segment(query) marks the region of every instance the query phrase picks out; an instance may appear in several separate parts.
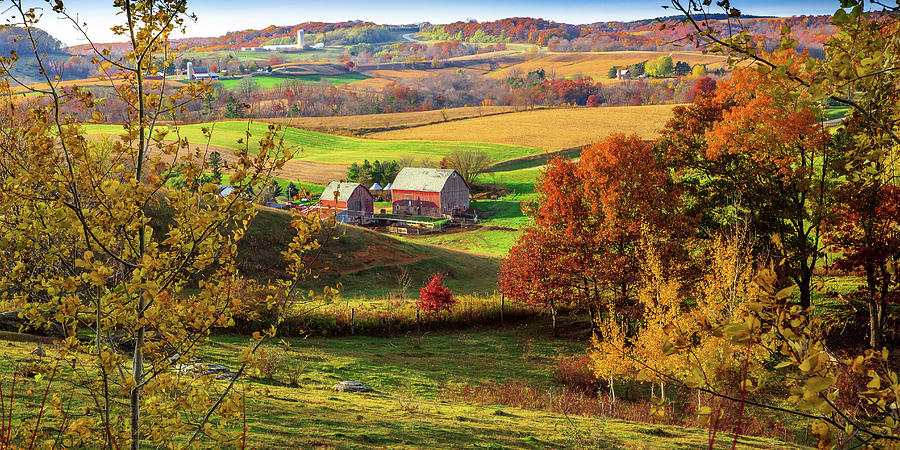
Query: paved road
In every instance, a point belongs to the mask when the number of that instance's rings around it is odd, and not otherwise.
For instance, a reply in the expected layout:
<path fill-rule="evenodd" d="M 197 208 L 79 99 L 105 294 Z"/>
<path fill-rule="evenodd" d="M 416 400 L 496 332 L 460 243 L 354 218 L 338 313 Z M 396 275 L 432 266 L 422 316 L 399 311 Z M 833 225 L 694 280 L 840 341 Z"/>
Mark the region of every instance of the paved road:
<path fill-rule="evenodd" d="M 412 35 L 416 33 L 406 33 L 401 36 L 406 40 L 410 42 L 416 43 L 420 42 L 422 42 L 412 37 Z"/>

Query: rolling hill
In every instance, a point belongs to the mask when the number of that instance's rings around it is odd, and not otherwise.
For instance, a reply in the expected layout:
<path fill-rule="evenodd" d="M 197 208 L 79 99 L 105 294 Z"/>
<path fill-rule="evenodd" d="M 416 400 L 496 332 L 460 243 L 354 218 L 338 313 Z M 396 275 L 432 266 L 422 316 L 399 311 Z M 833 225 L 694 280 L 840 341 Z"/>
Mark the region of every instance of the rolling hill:
<path fill-rule="evenodd" d="M 408 157 L 437 161 L 450 152 L 457 150 L 476 150 L 485 152 L 497 162 L 542 153 L 540 148 L 514 144 L 473 142 L 462 140 L 402 140 L 364 139 L 334 135 L 288 127 L 284 127 L 281 132 L 285 145 L 291 149 L 297 160 L 336 164 L 348 164 L 365 160 L 393 160 Z M 248 130 L 252 136 L 249 140 L 252 152 L 258 145 L 258 140 L 268 129 L 269 123 L 257 121 L 248 124 L 243 121 L 225 121 L 211 124 L 201 124 L 187 125 L 180 127 L 180 136 L 195 144 L 207 144 L 202 132 L 203 127 L 211 127 L 213 134 L 209 144 L 221 148 L 239 148 L 238 140 L 245 139 Z M 121 133 L 121 125 L 89 125 L 84 128 L 88 134 L 117 135 Z M 483 137 L 478 135 L 468 135 L 473 139 Z"/>
<path fill-rule="evenodd" d="M 573 53 L 565 53 L 551 52 L 541 57 L 506 66 L 499 70 L 488 73 L 488 77 L 500 79 L 505 79 L 516 73 L 523 74 L 536 70 L 542 69 L 556 78 L 566 78 L 576 76 L 589 76 L 599 80 L 603 83 L 617 82 L 608 78 L 609 69 L 614 66 L 625 66 L 659 58 L 660 56 L 669 55 L 676 61 L 683 61 L 691 65 L 698 64 L 706 65 L 708 70 L 726 67 L 726 58 L 718 55 L 705 55 L 699 52 L 678 51 L 674 52 L 626 51 L 612 51 L 614 52 L 590 53 L 583 52 Z"/>
<path fill-rule="evenodd" d="M 405 129 L 370 134 L 373 139 L 392 139 L 405 140 L 420 139 L 424 141 L 452 141 L 472 138 L 496 144 L 520 146 L 528 148 L 534 147 L 550 151 L 582 146 L 588 144 L 609 133 L 636 133 L 644 139 L 654 139 L 670 117 L 674 105 L 660 105 L 656 106 L 581 108 L 560 108 L 535 110 L 461 120 Z"/>
<path fill-rule="evenodd" d="M 361 299 L 391 296 L 397 285 L 396 276 L 403 268 L 408 272 L 416 291 L 435 273 L 447 274 L 446 285 L 459 295 L 491 292 L 496 288 L 499 257 L 450 249 L 396 238 L 366 229 L 341 225 L 339 239 L 327 243 L 321 260 L 314 266 L 320 269 L 320 279 L 305 281 L 305 287 L 319 289 L 327 285 L 342 284 L 341 295 L 347 299 Z M 290 224 L 290 213 L 261 207 L 252 221 L 244 240 L 239 243 L 238 266 L 246 276 L 265 279 L 283 275 L 285 264 L 280 252 L 286 248 L 293 234 Z"/>
<path fill-rule="evenodd" d="M 359 135 L 374 132 L 428 125 L 441 122 L 512 112 L 516 109 L 511 106 L 474 106 L 437 110 L 390 113 L 327 117 L 270 118 L 266 121 L 308 130 L 334 134 Z"/>

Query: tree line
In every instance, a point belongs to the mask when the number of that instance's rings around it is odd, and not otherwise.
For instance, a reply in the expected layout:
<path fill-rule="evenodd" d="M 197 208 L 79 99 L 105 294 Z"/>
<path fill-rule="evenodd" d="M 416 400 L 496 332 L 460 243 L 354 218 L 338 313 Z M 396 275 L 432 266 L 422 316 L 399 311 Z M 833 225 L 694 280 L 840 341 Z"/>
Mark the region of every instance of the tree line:
<path fill-rule="evenodd" d="M 741 412 L 732 423 L 719 423 L 728 408 L 756 407 L 809 419 L 820 446 L 869 445 L 888 448 L 900 441 L 896 409 L 898 380 L 889 350 L 898 338 L 896 304 L 900 294 L 896 263 L 900 257 L 900 190 L 897 179 L 898 74 L 881 69 L 900 63 L 897 47 L 884 48 L 885 30 L 894 30 L 900 17 L 896 8 L 866 13 L 861 2 L 843 2 L 832 22 L 841 32 L 828 41 L 825 60 L 795 51 L 796 41 L 785 27 L 780 48 L 771 52 L 742 35 L 724 39 L 703 25 L 700 2 L 672 2 L 695 28 L 688 37 L 722 47 L 736 59 L 751 62 L 717 83 L 699 83 L 692 104 L 678 107 L 656 142 L 648 143 L 635 136 L 611 135 L 582 150 L 580 161 L 552 160 L 537 184 L 538 200 L 522 207 L 534 220 L 501 265 L 500 288 L 511 299 L 545 306 L 554 323 L 560 308 L 579 308 L 589 313 L 593 332 L 592 368 L 613 393 L 615 378 L 648 382 L 685 388 L 696 392 L 701 424 L 741 434 Z M 832 130 L 824 125 L 823 102 L 849 105 L 851 116 Z M 829 326 L 826 304 L 850 314 L 842 329 Z M 667 398 L 655 393 L 650 415 L 665 416 Z M 833 276 L 845 277 L 854 286 L 842 289 Z"/>

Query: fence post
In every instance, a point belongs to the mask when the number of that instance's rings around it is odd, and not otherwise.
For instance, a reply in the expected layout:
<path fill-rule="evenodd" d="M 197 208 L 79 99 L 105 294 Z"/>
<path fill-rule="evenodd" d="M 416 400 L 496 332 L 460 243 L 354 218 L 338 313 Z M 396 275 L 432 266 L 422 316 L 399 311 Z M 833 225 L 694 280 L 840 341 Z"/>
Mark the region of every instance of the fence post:
<path fill-rule="evenodd" d="M 417 334 L 421 335 L 420 318 L 420 310 L 418 307 L 416 310 L 416 324 Z"/>
<path fill-rule="evenodd" d="M 355 335 L 355 308 L 351 308 L 350 323 L 350 331 L 351 335 Z"/>

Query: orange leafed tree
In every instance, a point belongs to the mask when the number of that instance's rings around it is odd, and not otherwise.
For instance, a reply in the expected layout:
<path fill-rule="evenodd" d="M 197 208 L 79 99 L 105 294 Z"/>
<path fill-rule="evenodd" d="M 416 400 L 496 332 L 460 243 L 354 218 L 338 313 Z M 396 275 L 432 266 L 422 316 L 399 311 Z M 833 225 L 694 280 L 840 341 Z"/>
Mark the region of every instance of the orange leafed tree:
<path fill-rule="evenodd" d="M 679 183 L 691 196 L 696 215 L 701 218 L 701 233 L 713 235 L 735 217 L 749 215 L 754 229 L 767 239 L 759 239 L 757 250 L 784 261 L 779 270 L 779 276 L 797 283 L 802 306 L 810 305 L 812 272 L 821 254 L 820 238 L 834 177 L 835 148 L 827 131 L 819 122 L 820 108 L 810 96 L 795 95 L 790 84 L 772 74 L 746 68 L 733 71 L 731 79 L 719 83 L 713 95 L 700 95 L 691 107 L 678 110 L 664 131 L 658 149 L 662 159 L 672 168 Z M 789 64 L 799 64 L 800 58 L 785 52 L 772 56 Z"/>
<path fill-rule="evenodd" d="M 535 226 L 527 231 L 512 250 L 501 268 L 500 281 L 501 290 L 513 299 L 547 304 L 553 313 L 558 305 L 571 304 L 586 308 L 593 316 L 607 309 L 629 316 L 635 314 L 633 286 L 639 278 L 639 266 L 635 251 L 644 230 L 650 229 L 665 236 L 677 232 L 679 220 L 672 220 L 678 213 L 678 192 L 671 188 L 666 171 L 656 164 L 650 146 L 636 136 L 615 134 L 585 148 L 580 163 L 555 160 L 550 163 L 538 183 L 539 201 L 527 210 L 535 218 Z"/>

